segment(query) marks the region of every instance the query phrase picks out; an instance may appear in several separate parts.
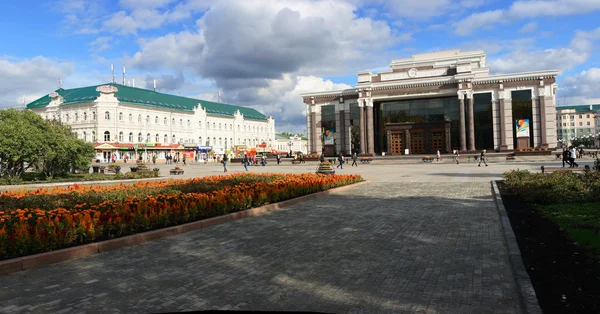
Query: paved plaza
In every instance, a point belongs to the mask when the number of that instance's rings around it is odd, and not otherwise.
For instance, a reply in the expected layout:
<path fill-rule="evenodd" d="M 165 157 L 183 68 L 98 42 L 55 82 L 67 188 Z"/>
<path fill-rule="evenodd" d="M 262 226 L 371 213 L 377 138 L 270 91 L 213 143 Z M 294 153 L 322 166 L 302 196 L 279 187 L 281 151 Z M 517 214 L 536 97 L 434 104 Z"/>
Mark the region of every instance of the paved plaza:
<path fill-rule="evenodd" d="M 496 163 L 480 167 L 476 163 L 410 164 L 375 162 L 355 168 L 345 166 L 339 173 L 359 173 L 372 182 L 266 214 L 84 258 L 7 275 L 0 277 L 0 313 L 140 313 L 219 309 L 226 310 L 280 310 L 365 313 L 395 312 L 404 313 L 518 313 L 522 311 L 489 181 L 501 178 L 503 172 L 514 168 L 538 170 L 541 163 Z M 252 167 L 252 172 L 313 172 L 316 162 L 300 165 Z M 222 165 L 187 165 L 186 176 L 222 174 Z M 230 173 L 244 170 L 240 165 L 229 165 Z M 558 162 L 545 162 L 555 166 Z"/>

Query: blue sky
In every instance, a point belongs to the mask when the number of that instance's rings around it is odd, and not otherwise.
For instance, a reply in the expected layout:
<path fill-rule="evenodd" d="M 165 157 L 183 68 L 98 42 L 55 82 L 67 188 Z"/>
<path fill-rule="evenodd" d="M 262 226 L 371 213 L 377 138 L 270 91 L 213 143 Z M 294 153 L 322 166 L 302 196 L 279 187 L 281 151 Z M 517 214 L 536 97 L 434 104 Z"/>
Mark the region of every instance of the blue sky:
<path fill-rule="evenodd" d="M 4 30 L 0 52 L 0 107 L 17 106 L 24 99 L 29 102 L 57 88 L 58 76 L 62 77 L 64 89 L 99 84 L 111 81 L 110 64 L 116 65 L 117 83 L 121 81 L 121 67 L 126 66 L 126 81 L 134 81 L 137 87 L 150 87 L 156 78 L 159 91 L 215 101 L 218 89 L 222 91 L 223 100 L 229 103 L 254 107 L 276 118 L 277 130 L 304 132 L 304 107 L 300 94 L 304 92 L 345 88 L 356 85 L 356 72 L 363 70 L 384 71 L 392 59 L 408 57 L 412 54 L 447 49 L 486 50 L 491 73 L 509 73 L 549 69 L 560 69 L 558 98 L 560 104 L 600 103 L 600 58 L 597 52 L 600 40 L 600 0 L 515 1 L 435 0 L 408 1 L 360 0 L 317 1 L 309 0 L 97 0 L 25 1 L 3 3 L 3 17 L 0 21 L 0 28 Z"/>

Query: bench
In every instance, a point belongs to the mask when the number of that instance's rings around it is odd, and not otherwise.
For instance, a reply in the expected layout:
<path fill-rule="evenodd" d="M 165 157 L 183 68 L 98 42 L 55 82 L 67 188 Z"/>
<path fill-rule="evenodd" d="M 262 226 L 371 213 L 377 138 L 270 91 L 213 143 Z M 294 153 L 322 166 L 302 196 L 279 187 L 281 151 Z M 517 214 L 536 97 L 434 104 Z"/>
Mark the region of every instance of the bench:
<path fill-rule="evenodd" d="M 584 173 L 588 171 L 590 171 L 590 169 L 589 165 L 585 165 L 585 167 L 583 168 L 546 168 L 543 166 L 541 166 L 541 172 L 542 174 L 546 174 L 553 173 L 559 171 L 568 171 L 580 173 Z"/>
<path fill-rule="evenodd" d="M 169 170 L 170 174 L 173 175 L 182 175 L 184 174 L 184 170 Z"/>

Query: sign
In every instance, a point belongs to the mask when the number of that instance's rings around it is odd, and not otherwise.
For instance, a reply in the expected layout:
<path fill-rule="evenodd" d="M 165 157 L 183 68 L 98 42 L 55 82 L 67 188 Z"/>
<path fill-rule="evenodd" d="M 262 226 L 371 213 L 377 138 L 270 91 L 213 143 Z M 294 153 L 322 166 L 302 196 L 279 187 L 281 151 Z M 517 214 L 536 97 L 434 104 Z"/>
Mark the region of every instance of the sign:
<path fill-rule="evenodd" d="M 516 120 L 516 137 L 528 137 L 530 136 L 529 125 L 529 119 L 518 119 L 520 120 Z"/>
<path fill-rule="evenodd" d="M 145 146 L 148 147 L 155 147 L 155 143 L 146 143 Z"/>
<path fill-rule="evenodd" d="M 115 86 L 107 85 L 97 86 L 96 91 L 97 91 L 104 94 L 109 94 L 117 92 L 118 90 Z"/>
<path fill-rule="evenodd" d="M 266 148 L 267 146 L 267 144 L 258 144 L 257 146 L 260 148 Z"/>
<path fill-rule="evenodd" d="M 333 145 L 334 143 L 334 139 L 335 131 L 333 130 L 326 130 L 324 136 L 324 144 L 327 145 Z"/>

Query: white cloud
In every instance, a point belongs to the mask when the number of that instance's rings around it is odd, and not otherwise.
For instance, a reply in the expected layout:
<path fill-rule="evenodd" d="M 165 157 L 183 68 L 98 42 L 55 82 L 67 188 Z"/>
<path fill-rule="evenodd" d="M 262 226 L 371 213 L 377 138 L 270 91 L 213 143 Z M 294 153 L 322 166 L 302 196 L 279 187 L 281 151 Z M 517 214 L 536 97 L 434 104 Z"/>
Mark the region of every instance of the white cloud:
<path fill-rule="evenodd" d="M 561 99 L 568 104 L 596 104 L 600 103 L 600 89 L 597 87 L 600 86 L 600 68 L 595 67 L 583 71 L 575 75 L 565 78 L 561 84 L 556 98 Z"/>
<path fill-rule="evenodd" d="M 72 64 L 49 59 L 45 57 L 39 56 L 34 58 L 22 60 L 6 57 L 0 57 L 0 99 L 0 107 L 4 107 L 13 106 L 19 104 L 23 95 L 26 95 L 26 104 L 58 88 L 58 80 L 59 76 L 65 77 L 72 74 L 74 67 Z M 14 99 L 14 103 L 9 102 Z"/>
<path fill-rule="evenodd" d="M 89 50 L 94 53 L 101 52 L 110 48 L 111 46 L 110 41 L 111 43 L 112 37 L 106 36 L 102 36 L 104 37 L 99 37 L 94 40 L 94 41 L 89 43 Z"/>
<path fill-rule="evenodd" d="M 120 0 L 119 3 L 122 7 L 131 8 L 149 8 L 151 9 L 163 7 L 169 4 L 170 3 L 174 2 L 174 0 Z"/>
<path fill-rule="evenodd" d="M 519 31 L 519 33 L 526 33 L 533 32 L 537 30 L 538 25 L 536 22 L 532 21 L 524 25 Z"/>
<path fill-rule="evenodd" d="M 574 37 L 571 41 L 568 46 L 541 50 L 531 50 L 516 46 L 511 52 L 489 61 L 491 69 L 495 73 L 509 73 L 540 70 L 555 69 L 563 71 L 567 70 L 584 63 L 590 58 L 595 49 L 595 45 L 594 40 L 600 39 L 600 27 L 589 32 L 581 31 L 577 31 Z"/>
<path fill-rule="evenodd" d="M 590 13 L 600 9 L 600 1 L 596 0 L 525 0 L 514 2 L 507 10 L 497 10 L 474 13 L 457 23 L 455 29 L 456 34 L 461 35 L 468 35 L 480 28 L 489 28 L 498 23 L 506 23 L 528 18 L 534 18 L 544 16 L 563 16 Z"/>

